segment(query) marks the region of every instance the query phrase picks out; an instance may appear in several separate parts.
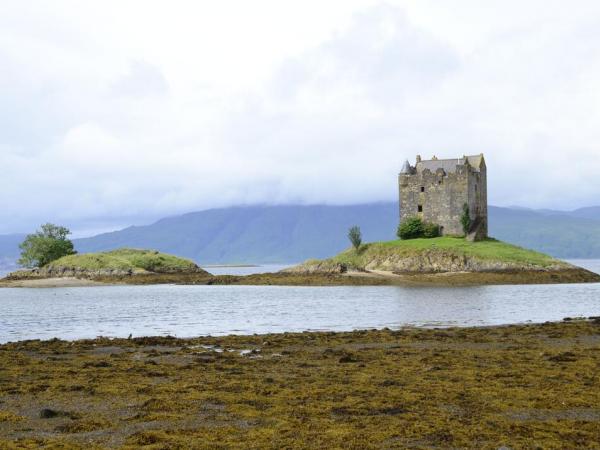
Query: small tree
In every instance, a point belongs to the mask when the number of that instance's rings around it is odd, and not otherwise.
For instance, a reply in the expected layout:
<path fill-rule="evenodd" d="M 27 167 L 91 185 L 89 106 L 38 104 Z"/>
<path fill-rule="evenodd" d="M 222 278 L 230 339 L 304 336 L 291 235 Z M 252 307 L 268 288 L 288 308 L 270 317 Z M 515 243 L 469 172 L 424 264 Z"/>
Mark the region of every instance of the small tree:
<path fill-rule="evenodd" d="M 362 242 L 362 237 L 360 227 L 356 226 L 352 226 L 349 230 L 348 235 L 348 237 L 354 248 L 357 250 L 359 249 Z"/>
<path fill-rule="evenodd" d="M 37 267 L 41 267 L 61 257 L 77 253 L 74 250 L 73 243 L 66 237 L 71 233 L 67 228 L 48 223 L 40 227 L 42 228 L 35 233 L 28 235 L 20 245 L 21 252 L 21 256 L 18 262 L 22 266 L 30 268 Z"/>
<path fill-rule="evenodd" d="M 467 235 L 469 232 L 471 225 L 470 211 L 467 203 L 466 202 L 463 206 L 463 212 L 460 219 L 462 226 L 464 234 Z"/>
<path fill-rule="evenodd" d="M 401 239 L 405 240 L 419 238 L 424 236 L 424 224 L 421 218 L 417 217 L 409 217 L 401 222 L 398 228 L 397 232 L 397 236 Z"/>

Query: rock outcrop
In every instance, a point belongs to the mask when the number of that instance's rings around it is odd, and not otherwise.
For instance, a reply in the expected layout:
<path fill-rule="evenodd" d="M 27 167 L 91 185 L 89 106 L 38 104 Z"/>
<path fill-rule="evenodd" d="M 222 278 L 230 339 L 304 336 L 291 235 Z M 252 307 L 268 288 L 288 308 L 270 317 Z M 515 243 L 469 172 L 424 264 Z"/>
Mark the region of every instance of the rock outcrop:
<path fill-rule="evenodd" d="M 447 249 L 437 248 L 430 248 L 408 253 L 391 248 L 385 248 L 376 252 L 366 252 L 355 258 L 350 258 L 346 261 L 335 258 L 323 260 L 310 260 L 300 265 L 285 270 L 284 272 L 306 274 L 327 274 L 353 272 L 383 271 L 398 274 L 425 274 L 469 272 L 476 273 L 513 273 L 517 271 L 538 272 L 554 272 L 564 270 L 580 269 L 575 266 L 559 260 L 551 260 L 549 264 L 542 265 L 518 261 L 487 258 L 482 258 Z"/>
<path fill-rule="evenodd" d="M 282 270 L 285 273 L 293 273 L 310 275 L 313 274 L 342 274 L 348 271 L 347 265 L 340 263 L 327 260 L 319 261 L 321 260 L 311 260 L 303 264 Z"/>
<path fill-rule="evenodd" d="M 418 255 L 408 256 L 391 254 L 371 260 L 364 266 L 364 270 L 380 270 L 398 273 L 437 273 L 460 272 L 514 272 L 515 270 L 544 271 L 557 270 L 575 267 L 569 264 L 560 262 L 545 267 L 536 265 L 487 259 L 482 259 L 441 250 L 425 250 Z"/>
<path fill-rule="evenodd" d="M 210 274 L 199 267 L 192 268 L 179 271 L 151 271 L 128 269 L 129 270 L 117 269 L 90 269 L 75 267 L 53 266 L 33 269 L 15 271 L 7 275 L 5 279 L 10 280 L 43 279 L 50 278 L 70 278 L 93 279 L 109 277 L 117 277 L 121 278 L 125 277 L 144 276 L 154 274 L 196 274 L 209 276 Z"/>

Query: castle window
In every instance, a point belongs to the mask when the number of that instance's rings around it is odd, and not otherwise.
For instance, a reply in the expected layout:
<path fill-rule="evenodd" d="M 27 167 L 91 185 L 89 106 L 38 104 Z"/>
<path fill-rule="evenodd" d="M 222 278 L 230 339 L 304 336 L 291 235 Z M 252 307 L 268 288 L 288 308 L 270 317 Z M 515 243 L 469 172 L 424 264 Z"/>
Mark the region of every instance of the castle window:
<path fill-rule="evenodd" d="M 425 187 L 423 186 L 421 186 L 420 190 L 422 191 L 420 192 L 425 192 Z"/>
<path fill-rule="evenodd" d="M 438 183 L 438 185 L 441 185 L 442 184 L 442 180 L 439 180 Z"/>
<path fill-rule="evenodd" d="M 422 205 L 418 205 L 418 212 L 422 212 L 423 211 L 423 207 Z"/>

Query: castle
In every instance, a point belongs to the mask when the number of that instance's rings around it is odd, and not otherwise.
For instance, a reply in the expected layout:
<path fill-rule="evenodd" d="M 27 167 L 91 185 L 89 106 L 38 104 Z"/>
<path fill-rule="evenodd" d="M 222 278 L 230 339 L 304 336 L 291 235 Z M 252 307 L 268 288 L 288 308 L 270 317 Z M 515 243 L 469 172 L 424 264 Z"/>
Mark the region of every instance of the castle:
<path fill-rule="evenodd" d="M 488 216 L 487 211 L 487 170 L 483 154 L 472 156 L 465 156 L 455 159 L 438 159 L 434 156 L 431 160 L 422 160 L 417 154 L 415 166 L 411 166 L 406 160 L 399 175 L 400 215 L 400 220 L 415 216 L 421 218 L 426 222 L 434 223 L 440 226 L 441 235 L 464 235 L 461 221 L 464 205 L 468 205 L 471 223 L 467 237 L 471 240 L 478 240 L 487 237 Z"/>

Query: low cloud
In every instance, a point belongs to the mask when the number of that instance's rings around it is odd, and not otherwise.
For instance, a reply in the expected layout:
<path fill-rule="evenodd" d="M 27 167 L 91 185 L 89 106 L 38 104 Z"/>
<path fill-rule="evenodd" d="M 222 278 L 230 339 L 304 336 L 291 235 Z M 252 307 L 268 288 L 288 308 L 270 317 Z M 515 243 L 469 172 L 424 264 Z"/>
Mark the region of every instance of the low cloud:
<path fill-rule="evenodd" d="M 166 215 L 213 207 L 259 203 L 353 203 L 396 200 L 396 175 L 403 161 L 416 155 L 445 157 L 484 152 L 488 162 L 490 203 L 567 209 L 597 203 L 600 184 L 594 181 L 600 169 L 598 154 L 600 107 L 600 64 L 595 56 L 600 49 L 600 35 L 594 25 L 598 11 L 590 1 L 588 14 L 569 15 L 559 8 L 510 27 L 501 13 L 497 22 L 486 15 L 481 17 L 492 30 L 471 43 L 452 29 L 439 29 L 424 22 L 409 3 L 398 6 L 358 7 L 351 20 L 326 38 L 274 63 L 268 75 L 260 78 L 249 64 L 248 54 L 217 53 L 217 39 L 193 52 L 193 26 L 162 45 L 174 52 L 160 52 L 160 42 L 151 34 L 122 43 L 119 31 L 64 27 L 56 36 L 49 29 L 36 32 L 28 21 L 13 28 L 0 26 L 0 105 L 1 233 L 30 230 L 48 220 L 64 223 L 81 232 L 145 222 Z M 230 59 L 240 58 L 236 74 Z M 220 76 L 214 66 L 224 67 Z M 15 9 L 13 19 L 23 12 Z"/>

